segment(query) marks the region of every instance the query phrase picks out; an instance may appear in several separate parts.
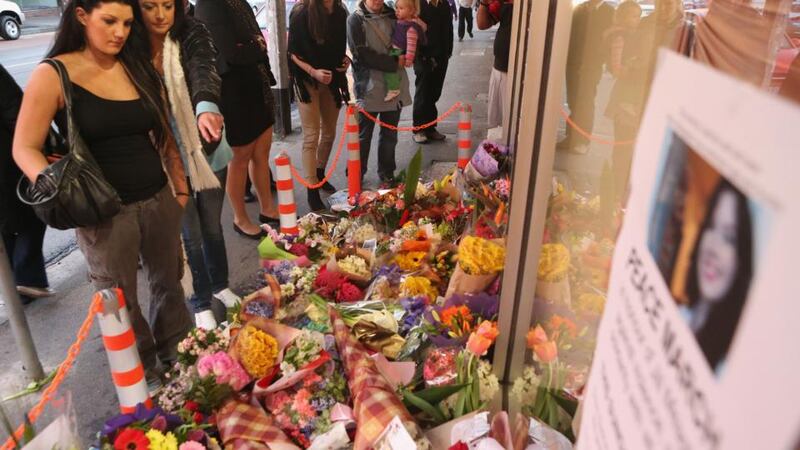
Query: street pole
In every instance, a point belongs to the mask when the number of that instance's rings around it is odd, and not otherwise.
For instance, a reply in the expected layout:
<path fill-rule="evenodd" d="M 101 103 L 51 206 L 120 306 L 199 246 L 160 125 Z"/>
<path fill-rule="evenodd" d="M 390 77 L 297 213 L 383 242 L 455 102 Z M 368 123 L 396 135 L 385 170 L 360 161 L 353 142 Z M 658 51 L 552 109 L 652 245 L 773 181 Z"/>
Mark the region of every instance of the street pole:
<path fill-rule="evenodd" d="M 275 131 L 279 136 L 284 137 L 292 132 L 291 115 L 290 89 L 287 52 L 287 32 L 285 0 L 267 0 L 265 6 L 267 10 L 268 48 L 270 65 L 278 84 L 272 88 L 275 103 Z"/>
<path fill-rule="evenodd" d="M 24 312 L 23 306 L 16 290 L 16 284 L 13 278 L 7 252 L 4 243 L 0 239 L 0 296 L 5 302 L 13 335 L 22 358 L 23 369 L 31 380 L 38 381 L 43 380 L 45 376 L 32 338 Z"/>

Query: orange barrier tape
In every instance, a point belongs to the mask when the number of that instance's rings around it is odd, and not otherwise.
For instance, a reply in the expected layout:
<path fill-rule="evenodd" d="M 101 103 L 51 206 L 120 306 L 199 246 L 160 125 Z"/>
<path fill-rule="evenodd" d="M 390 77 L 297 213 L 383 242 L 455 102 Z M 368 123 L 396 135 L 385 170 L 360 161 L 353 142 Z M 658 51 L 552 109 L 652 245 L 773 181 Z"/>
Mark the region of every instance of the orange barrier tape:
<path fill-rule="evenodd" d="M 97 297 L 92 301 L 87 315 L 77 333 L 77 337 L 75 341 L 69 348 L 66 356 L 63 362 L 59 365 L 52 383 L 44 390 L 40 399 L 28 414 L 28 418 L 32 424 L 37 420 L 43 411 L 46 404 L 52 400 L 54 394 L 59 388 L 71 369 L 76 358 L 80 352 L 82 345 L 87 338 L 96 315 L 102 308 L 102 303 Z M 7 450 L 14 448 L 14 439 L 9 437 L 0 449 Z M 22 437 L 24 432 L 24 425 L 20 425 L 14 433 L 14 437 L 19 441 Z"/>
<path fill-rule="evenodd" d="M 419 126 L 405 127 L 400 127 L 387 124 L 381 121 L 362 108 L 356 105 L 357 110 L 370 120 L 382 127 L 396 131 L 407 131 L 416 132 L 433 126 L 442 121 L 462 106 L 462 102 L 456 102 L 452 107 L 439 117 L 430 122 Z"/>
<path fill-rule="evenodd" d="M 593 135 L 584 130 L 573 121 L 570 116 L 568 112 L 562 107 L 560 110 L 561 115 L 572 128 L 581 135 L 587 139 L 594 142 L 598 143 L 598 144 L 615 146 L 628 145 L 633 144 L 636 140 L 620 141 L 616 141 L 603 139 Z"/>

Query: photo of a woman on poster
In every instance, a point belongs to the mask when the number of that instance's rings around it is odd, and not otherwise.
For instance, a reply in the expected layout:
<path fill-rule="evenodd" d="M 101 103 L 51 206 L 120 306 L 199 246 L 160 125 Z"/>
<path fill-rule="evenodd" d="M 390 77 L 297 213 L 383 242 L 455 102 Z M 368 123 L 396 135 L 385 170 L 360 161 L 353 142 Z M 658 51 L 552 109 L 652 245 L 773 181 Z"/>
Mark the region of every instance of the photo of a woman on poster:
<path fill-rule="evenodd" d="M 690 303 L 684 311 L 688 317 L 688 323 L 712 370 L 716 369 L 725 358 L 736 330 L 748 293 L 753 273 L 753 222 L 747 199 L 739 190 L 726 180 L 722 179 L 712 197 L 693 252 L 687 280 L 687 296 Z"/>

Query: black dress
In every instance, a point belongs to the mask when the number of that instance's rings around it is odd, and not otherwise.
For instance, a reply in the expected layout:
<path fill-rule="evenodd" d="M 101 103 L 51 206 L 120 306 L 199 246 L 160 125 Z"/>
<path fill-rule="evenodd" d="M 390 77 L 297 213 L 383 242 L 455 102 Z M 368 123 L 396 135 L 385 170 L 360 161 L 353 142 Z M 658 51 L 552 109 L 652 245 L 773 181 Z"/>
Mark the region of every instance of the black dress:
<path fill-rule="evenodd" d="M 227 139 L 231 146 L 240 146 L 249 144 L 274 124 L 274 102 L 270 86 L 277 84 L 271 72 L 264 38 L 251 9 L 246 0 L 197 0 L 195 17 L 206 24 L 218 49 L 217 68 L 222 78 L 221 101 L 220 105 L 225 121 Z"/>

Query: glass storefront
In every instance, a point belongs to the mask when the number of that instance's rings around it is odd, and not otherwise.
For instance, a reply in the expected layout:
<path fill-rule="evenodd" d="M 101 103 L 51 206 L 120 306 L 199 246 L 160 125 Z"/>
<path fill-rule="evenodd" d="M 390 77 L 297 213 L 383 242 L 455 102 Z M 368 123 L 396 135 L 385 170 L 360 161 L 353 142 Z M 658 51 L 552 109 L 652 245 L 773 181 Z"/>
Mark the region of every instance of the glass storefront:
<path fill-rule="evenodd" d="M 662 49 L 679 53 L 789 100 L 800 101 L 800 3 L 787 0 L 756 2 L 727 0 L 695 1 L 668 0 L 580 1 L 574 2 L 554 0 L 543 2 L 515 2 L 514 33 L 509 71 L 511 103 L 506 138 L 516 152 L 509 241 L 522 243 L 517 250 L 510 249 L 506 268 L 518 267 L 517 273 L 506 273 L 503 288 L 503 308 L 513 308 L 513 313 L 501 318 L 501 328 L 510 334 L 495 363 L 508 388 L 505 403 L 510 409 L 538 417 L 568 436 L 572 433 L 573 400 L 580 397 L 590 371 L 598 326 L 605 304 L 615 242 L 624 219 L 629 175 L 637 136 Z M 719 179 L 705 176 L 702 164 L 692 164 L 694 177 L 705 180 L 680 212 L 687 219 L 704 217 L 704 200 L 710 195 Z M 698 220 L 684 220 L 680 242 L 659 257 L 678 267 L 685 265 L 696 238 Z M 687 302 L 685 273 L 674 271 L 667 284 L 677 301 Z"/>

